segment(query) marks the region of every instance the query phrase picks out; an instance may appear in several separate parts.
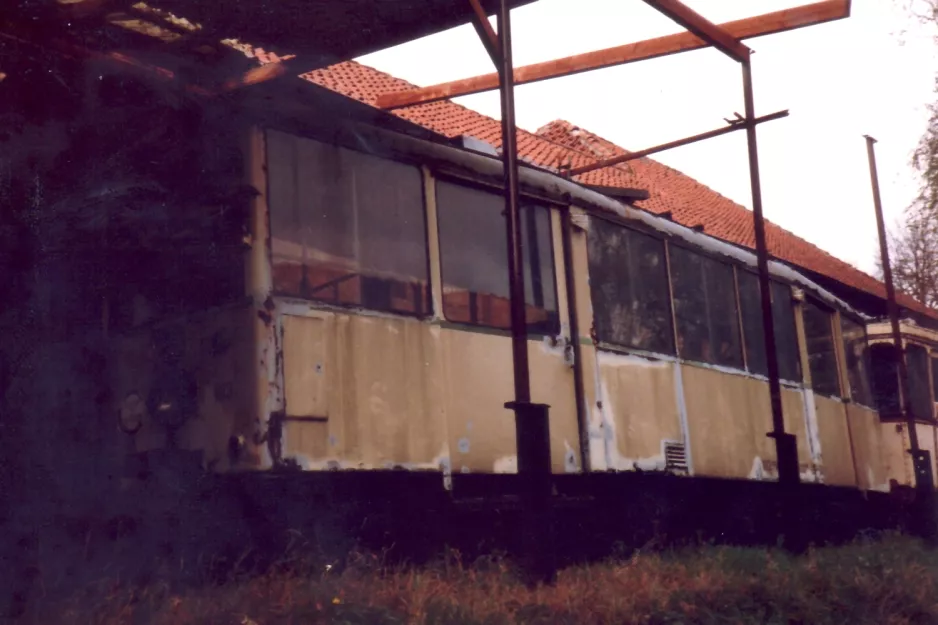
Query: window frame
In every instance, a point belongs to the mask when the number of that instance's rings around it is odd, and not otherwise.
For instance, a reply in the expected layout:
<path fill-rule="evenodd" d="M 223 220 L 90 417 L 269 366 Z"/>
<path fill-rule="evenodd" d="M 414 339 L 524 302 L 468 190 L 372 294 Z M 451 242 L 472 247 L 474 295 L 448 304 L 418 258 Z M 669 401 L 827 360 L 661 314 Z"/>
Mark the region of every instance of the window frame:
<path fill-rule="evenodd" d="M 266 259 L 271 282 L 271 294 L 276 297 L 307 303 L 319 309 L 346 312 L 367 312 L 426 320 L 434 317 L 434 296 L 432 274 L 432 263 L 429 232 L 430 226 L 428 201 L 423 164 L 417 158 L 407 155 L 403 156 L 386 150 L 367 152 L 348 141 L 336 140 L 335 136 L 329 137 L 328 133 L 304 132 L 273 125 L 261 126 L 263 141 L 263 155 L 265 188 L 266 222 L 268 240 L 273 240 L 273 209 L 271 201 L 271 182 L 269 152 L 269 135 L 271 131 L 288 136 L 295 140 L 299 139 L 312 141 L 379 159 L 415 168 L 420 181 L 420 213 L 423 225 L 423 243 L 425 274 L 424 303 L 423 312 L 398 310 L 377 308 L 355 303 L 346 303 L 317 298 L 306 293 L 294 293 L 278 289 L 273 278 L 274 266 L 274 252 L 272 244 L 267 245 Z M 295 158 L 292 164 L 296 169 Z"/>
<path fill-rule="evenodd" d="M 752 374 L 747 367 L 747 357 L 745 353 L 745 339 L 742 324 L 740 300 L 737 273 L 738 262 L 731 258 L 715 254 L 708 250 L 697 248 L 683 241 L 664 240 L 667 248 L 667 264 L 672 320 L 675 353 L 678 359 L 683 362 Z M 678 345 L 679 333 L 674 297 L 673 263 L 671 251 L 672 246 L 731 268 L 731 282 L 733 290 L 733 303 L 736 308 L 735 315 L 736 332 L 740 354 L 740 366 L 685 357 L 681 353 Z"/>
<path fill-rule="evenodd" d="M 673 291 L 671 281 L 671 265 L 669 247 L 670 237 L 664 233 L 648 227 L 641 223 L 636 223 L 622 219 L 612 215 L 602 215 L 591 213 L 589 217 L 591 222 L 595 220 L 603 221 L 613 225 L 654 239 L 661 243 L 662 247 L 666 285 L 666 297 L 670 330 L 671 352 L 656 351 L 645 348 L 611 342 L 600 337 L 596 334 L 595 339 L 597 347 L 613 353 L 639 354 L 650 358 L 672 362 L 679 362 L 680 358 L 677 352 L 677 341 L 674 312 Z M 592 300 L 593 286 L 590 280 L 588 242 L 587 243 L 587 282 L 589 286 L 590 300 L 590 306 L 593 311 L 593 325 L 595 328 L 595 304 Z"/>
<path fill-rule="evenodd" d="M 842 347 L 838 345 L 838 330 L 835 324 L 838 311 L 817 298 L 806 295 L 802 303 L 802 322 L 808 366 L 811 377 L 811 389 L 814 394 L 843 402 L 845 391 L 841 365 L 843 358 L 840 351 Z M 804 319 L 804 315 L 809 306 L 813 306 L 828 316 L 828 324 L 830 332 L 832 350 L 834 358 L 833 364 L 837 390 L 834 394 L 819 391 L 811 365 L 811 351 L 809 345 L 809 339 L 807 331 L 807 324 Z"/>
<path fill-rule="evenodd" d="M 436 214 L 436 234 L 439 251 L 440 289 L 440 308 L 437 316 L 447 324 L 504 336 L 511 336 L 513 330 L 484 323 L 451 319 L 446 315 L 445 290 L 446 281 L 443 258 L 445 253 L 442 235 L 442 222 L 438 191 L 438 184 L 442 183 L 469 188 L 503 197 L 505 188 L 494 183 L 479 180 L 452 173 L 445 170 L 431 170 Z M 526 324 L 528 338 L 556 337 L 560 335 L 562 330 L 561 312 L 557 266 L 557 251 L 554 244 L 554 230 L 553 215 L 555 211 L 564 210 L 557 203 L 538 195 L 525 192 L 519 192 L 519 208 L 527 202 L 537 205 L 536 209 L 543 209 L 547 212 L 548 236 L 550 243 L 550 268 L 556 309 L 545 323 L 548 327 L 531 330 L 531 323 Z M 525 256 L 530 250 L 530 246 L 524 246 Z M 507 280 L 507 247 L 505 272 Z M 522 218 L 522 229 L 527 227 Z M 504 225 L 504 214 L 500 217 Z M 522 276 L 526 272 L 522 266 Z M 510 303 L 510 291 L 508 297 Z M 533 277 L 533 267 L 531 271 Z"/>
<path fill-rule="evenodd" d="M 931 365 L 932 355 L 929 347 L 919 342 L 910 341 L 906 339 L 906 344 L 903 350 L 903 354 L 905 358 L 907 375 L 908 389 L 910 396 L 905 403 L 912 408 L 912 415 L 917 422 L 927 423 L 935 421 L 935 402 L 936 398 L 932 386 L 932 378 Z M 913 382 L 913 369 L 911 355 L 911 349 L 913 347 L 921 350 L 925 368 L 924 374 L 928 399 L 927 403 L 930 410 L 928 416 L 923 416 L 916 414 L 916 399 L 914 395 Z"/>
<path fill-rule="evenodd" d="M 869 335 L 865 321 L 839 310 L 840 320 L 840 331 L 844 362 L 843 367 L 846 377 L 844 381 L 849 392 L 851 402 L 870 409 L 875 409 L 875 399 L 872 384 L 871 361 Z M 857 325 L 863 332 L 864 348 L 862 357 L 864 364 L 864 368 L 862 372 L 866 377 L 866 383 L 868 396 L 865 401 L 860 401 L 856 398 L 850 377 L 850 369 L 847 359 L 848 358 L 846 340 L 843 335 L 844 325 L 844 320 Z M 843 388 L 840 393 L 844 394 Z"/>

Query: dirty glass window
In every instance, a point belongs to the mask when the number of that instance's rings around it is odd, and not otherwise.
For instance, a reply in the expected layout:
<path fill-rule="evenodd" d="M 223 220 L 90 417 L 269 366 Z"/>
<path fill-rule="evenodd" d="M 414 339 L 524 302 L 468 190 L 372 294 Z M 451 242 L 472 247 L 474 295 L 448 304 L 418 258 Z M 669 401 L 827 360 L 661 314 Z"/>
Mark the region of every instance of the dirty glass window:
<path fill-rule="evenodd" d="M 746 351 L 748 371 L 762 375 L 767 375 L 768 371 L 765 341 L 762 322 L 762 310 L 760 288 L 757 274 L 738 269 L 737 275 Z M 794 310 L 788 286 L 771 280 L 770 285 L 774 330 L 780 378 L 789 381 L 801 381 L 800 358 L 794 320 Z"/>
<path fill-rule="evenodd" d="M 870 360 L 871 384 L 874 403 L 881 417 L 893 417 L 901 414 L 899 391 L 899 381 L 895 350 L 891 343 L 877 343 L 870 346 Z"/>
<path fill-rule="evenodd" d="M 672 244 L 669 248 L 671 264 L 671 276 L 678 343 L 678 353 L 682 358 L 732 367 L 743 368 L 743 363 L 733 266 Z"/>
<path fill-rule="evenodd" d="M 600 219 L 593 219 L 590 223 L 588 245 L 589 279 L 597 338 L 606 343 L 661 353 L 674 354 L 674 344 L 664 244 L 661 240 Z"/>
<path fill-rule="evenodd" d="M 780 378 L 791 381 L 802 381 L 801 360 L 795 322 L 795 313 L 790 286 L 779 282 L 771 281 L 770 286 L 774 328 L 776 339 Z"/>
<path fill-rule="evenodd" d="M 438 181 L 436 187 L 443 287 L 443 308 L 447 320 L 510 330 L 511 324 L 504 199 L 503 194 L 452 182 Z M 559 332 L 549 208 L 524 200 L 520 215 L 524 252 L 525 308 L 529 331 L 553 334 Z"/>
<path fill-rule="evenodd" d="M 813 390 L 817 393 L 830 396 L 840 396 L 840 387 L 835 345 L 833 336 L 832 313 L 813 302 L 807 300 L 804 305 L 804 316 L 805 335 Z"/>
<path fill-rule="evenodd" d="M 869 406 L 872 401 L 868 373 L 868 359 L 869 355 L 865 327 L 841 314 L 841 325 L 846 361 L 846 365 L 852 401 Z"/>
<path fill-rule="evenodd" d="M 933 398 L 937 404 L 938 402 L 938 358 L 931 358 L 931 372 L 932 378 Z"/>
<path fill-rule="evenodd" d="M 430 309 L 428 270 L 422 176 L 417 167 L 319 142 L 269 130 L 267 134 L 268 185 L 274 289 L 279 293 L 341 305 L 347 305 L 400 313 L 427 314 Z"/>
<path fill-rule="evenodd" d="M 934 411 L 929 384 L 930 380 L 928 368 L 929 359 L 927 349 L 921 345 L 909 344 L 906 349 L 911 403 L 914 416 L 921 419 L 933 419 Z"/>

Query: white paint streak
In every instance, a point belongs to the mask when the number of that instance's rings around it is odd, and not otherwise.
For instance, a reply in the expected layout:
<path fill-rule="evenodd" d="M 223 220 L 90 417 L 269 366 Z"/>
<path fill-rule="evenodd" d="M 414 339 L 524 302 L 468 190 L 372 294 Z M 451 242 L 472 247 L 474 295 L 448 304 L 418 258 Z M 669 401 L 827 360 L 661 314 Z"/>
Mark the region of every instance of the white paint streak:
<path fill-rule="evenodd" d="M 756 480 L 760 480 L 764 479 L 765 475 L 762 459 L 758 456 L 754 458 L 754 459 L 752 468 L 749 475 L 749 479 Z"/>
<path fill-rule="evenodd" d="M 692 450 L 690 438 L 686 402 L 683 386 L 683 382 L 682 369 L 680 363 L 674 363 L 675 395 L 683 441 L 688 475 L 693 476 L 694 474 Z"/>
<path fill-rule="evenodd" d="M 565 462 L 564 463 L 566 473 L 577 473 L 580 469 L 578 465 L 576 452 L 569 444 L 567 440 L 564 440 L 565 453 L 564 458 Z"/>
<path fill-rule="evenodd" d="M 811 459 L 818 482 L 823 482 L 823 461 L 817 415 L 814 395 L 812 389 L 806 388 L 803 390 L 805 421 Z"/>

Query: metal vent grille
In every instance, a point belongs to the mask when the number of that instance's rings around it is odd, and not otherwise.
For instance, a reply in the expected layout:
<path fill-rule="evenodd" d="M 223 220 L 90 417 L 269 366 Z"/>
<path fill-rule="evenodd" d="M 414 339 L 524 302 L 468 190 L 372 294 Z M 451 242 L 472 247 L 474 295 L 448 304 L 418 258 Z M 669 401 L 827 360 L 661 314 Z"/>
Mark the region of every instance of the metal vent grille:
<path fill-rule="evenodd" d="M 686 450 L 684 442 L 672 441 L 664 441 L 664 452 L 666 464 L 666 470 L 677 473 L 688 473 Z"/>

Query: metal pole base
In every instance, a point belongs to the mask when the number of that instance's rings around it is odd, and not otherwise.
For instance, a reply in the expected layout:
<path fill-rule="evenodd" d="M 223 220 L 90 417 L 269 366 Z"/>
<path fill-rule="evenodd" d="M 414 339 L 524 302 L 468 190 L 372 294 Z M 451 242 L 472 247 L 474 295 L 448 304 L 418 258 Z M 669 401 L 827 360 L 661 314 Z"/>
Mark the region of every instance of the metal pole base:
<path fill-rule="evenodd" d="M 800 473 L 797 452 L 797 440 L 795 435 L 783 432 L 772 432 L 766 435 L 775 440 L 777 457 L 778 475 L 779 482 L 786 485 L 796 485 L 800 483 Z"/>
<path fill-rule="evenodd" d="M 524 563 L 528 576 L 528 585 L 553 584 L 556 580 L 556 562 L 551 504 L 552 489 L 549 424 L 549 405 L 526 402 L 509 402 L 504 405 L 515 412 L 515 418 L 522 519 Z"/>
<path fill-rule="evenodd" d="M 911 451 L 915 478 L 915 509 L 913 513 L 913 533 L 921 538 L 931 547 L 938 546 L 938 510 L 936 510 L 936 499 L 930 454 L 929 450 L 921 450 Z"/>

